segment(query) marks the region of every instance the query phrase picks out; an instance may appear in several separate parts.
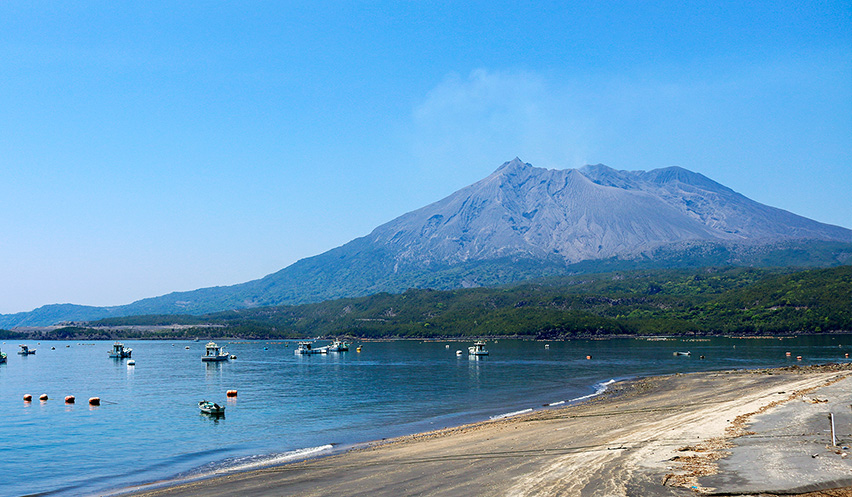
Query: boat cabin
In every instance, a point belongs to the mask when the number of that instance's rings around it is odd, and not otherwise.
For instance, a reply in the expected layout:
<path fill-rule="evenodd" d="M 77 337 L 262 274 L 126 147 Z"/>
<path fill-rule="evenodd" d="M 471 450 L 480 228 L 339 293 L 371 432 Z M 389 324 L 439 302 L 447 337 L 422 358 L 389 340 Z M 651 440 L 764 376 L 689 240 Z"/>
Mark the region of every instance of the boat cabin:
<path fill-rule="evenodd" d="M 218 346 L 215 342 L 211 342 L 207 343 L 205 349 L 205 355 L 201 356 L 202 361 L 207 362 L 215 361 L 213 362 L 224 361 L 229 358 L 229 354 L 222 349 L 224 348 Z"/>
<path fill-rule="evenodd" d="M 485 348 L 485 342 L 481 341 L 476 341 L 473 346 L 469 347 L 469 355 L 478 356 L 484 356 L 490 354 Z"/>

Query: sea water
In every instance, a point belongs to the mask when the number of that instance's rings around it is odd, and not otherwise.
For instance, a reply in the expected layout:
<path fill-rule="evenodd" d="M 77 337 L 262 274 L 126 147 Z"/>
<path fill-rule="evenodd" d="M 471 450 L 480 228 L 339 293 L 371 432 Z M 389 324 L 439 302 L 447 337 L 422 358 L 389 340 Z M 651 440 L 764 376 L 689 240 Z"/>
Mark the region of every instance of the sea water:
<path fill-rule="evenodd" d="M 0 366 L 0 468 L 3 495 L 87 495 L 116 493 L 154 481 L 180 481 L 329 454 L 360 443 L 467 423 L 501 418 L 555 405 L 563 405 L 601 393 L 612 380 L 678 372 L 750 368 L 849 361 L 843 356 L 852 351 L 852 335 L 762 339 L 711 338 L 656 341 L 637 339 L 583 340 L 548 342 L 501 340 L 487 342 L 489 357 L 467 357 L 468 342 L 395 341 L 362 343 L 362 350 L 324 355 L 295 355 L 296 342 L 218 341 L 238 359 L 219 363 L 202 363 L 205 342 L 173 341 L 127 341 L 136 365 L 108 357 L 112 341 L 46 341 L 26 343 L 38 353 L 27 356 L 16 355 L 17 341 L 1 344 L 9 360 Z M 204 398 L 227 406 L 224 418 L 200 414 L 197 403 Z M 100 397 L 101 406 L 88 406 L 89 397 Z M 65 395 L 75 395 L 76 404 L 64 404 Z M 238 390 L 238 397 L 227 400 L 226 390 Z M 23 402 L 24 393 L 33 395 L 33 402 Z M 691 351 L 691 356 L 675 356 L 677 351 Z M 50 400 L 37 400 L 45 392 Z"/>

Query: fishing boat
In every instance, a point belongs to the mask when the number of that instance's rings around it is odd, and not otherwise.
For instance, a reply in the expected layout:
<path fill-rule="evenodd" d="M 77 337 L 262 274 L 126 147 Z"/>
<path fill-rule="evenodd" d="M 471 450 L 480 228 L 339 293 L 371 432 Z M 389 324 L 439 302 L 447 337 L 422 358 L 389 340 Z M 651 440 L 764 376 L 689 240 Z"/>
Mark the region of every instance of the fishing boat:
<path fill-rule="evenodd" d="M 231 355 L 224 351 L 223 347 L 218 346 L 216 343 L 211 341 L 212 342 L 207 343 L 205 349 L 205 355 L 201 356 L 202 362 L 214 362 L 227 361 Z"/>
<path fill-rule="evenodd" d="M 327 352 L 343 352 L 349 350 L 349 344 L 336 339 L 327 347 Z"/>
<path fill-rule="evenodd" d="M 680 351 L 678 351 L 673 353 L 674 356 L 691 356 L 691 352 L 689 351 L 684 352 Z"/>
<path fill-rule="evenodd" d="M 132 348 L 126 348 L 123 344 L 119 342 L 115 342 L 113 345 L 113 349 L 109 351 L 109 357 L 112 358 L 122 359 L 125 358 L 130 358 L 132 353 Z"/>
<path fill-rule="evenodd" d="M 216 403 L 207 400 L 203 400 L 198 403 L 199 408 L 202 412 L 206 414 L 217 415 L 224 415 L 225 406 L 221 406 Z"/>
<path fill-rule="evenodd" d="M 329 347 L 322 347 L 314 348 L 312 342 L 307 341 L 303 342 L 299 342 L 298 347 L 293 352 L 298 355 L 317 354 L 324 354 L 328 353 Z"/>
<path fill-rule="evenodd" d="M 0 351 L 0 364 L 5 363 L 7 360 L 7 354 Z"/>
<path fill-rule="evenodd" d="M 27 345 L 22 344 L 18 346 L 22 349 L 18 352 L 18 354 L 23 355 L 28 355 L 35 354 L 36 350 L 34 349 L 30 350 Z"/>
<path fill-rule="evenodd" d="M 490 354 L 485 347 L 485 341 L 476 341 L 473 346 L 468 347 L 468 354 L 474 356 L 486 356 Z"/>

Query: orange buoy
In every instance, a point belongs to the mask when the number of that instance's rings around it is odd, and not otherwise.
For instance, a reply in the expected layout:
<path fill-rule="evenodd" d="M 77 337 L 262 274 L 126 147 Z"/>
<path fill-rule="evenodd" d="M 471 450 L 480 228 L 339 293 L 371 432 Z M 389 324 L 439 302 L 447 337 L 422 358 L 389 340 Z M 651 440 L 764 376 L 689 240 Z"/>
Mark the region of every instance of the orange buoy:
<path fill-rule="evenodd" d="M 73 395 L 69 395 L 65 397 L 65 403 L 67 404 L 71 404 L 75 403 L 75 398 Z"/>
<path fill-rule="evenodd" d="M 98 397 L 93 397 L 89 399 L 89 405 L 95 406 L 99 406 L 100 404 L 100 398 Z"/>
<path fill-rule="evenodd" d="M 39 400 L 43 401 L 47 401 L 48 399 L 48 395 L 46 394 L 41 394 L 39 398 Z"/>
<path fill-rule="evenodd" d="M 789 357 L 791 356 L 791 352 L 786 352 L 786 356 Z"/>
<path fill-rule="evenodd" d="M 26 394 L 23 396 L 23 400 L 26 402 L 31 402 L 32 400 L 32 395 L 30 394 Z"/>
<path fill-rule="evenodd" d="M 588 360 L 589 360 L 593 357 L 591 355 L 587 355 L 586 358 Z"/>
<path fill-rule="evenodd" d="M 226 392 L 226 396 L 229 397 L 236 397 L 238 393 L 237 390 L 229 390 Z"/>
<path fill-rule="evenodd" d="M 802 360 L 802 356 L 797 356 L 796 359 L 800 361 Z"/>

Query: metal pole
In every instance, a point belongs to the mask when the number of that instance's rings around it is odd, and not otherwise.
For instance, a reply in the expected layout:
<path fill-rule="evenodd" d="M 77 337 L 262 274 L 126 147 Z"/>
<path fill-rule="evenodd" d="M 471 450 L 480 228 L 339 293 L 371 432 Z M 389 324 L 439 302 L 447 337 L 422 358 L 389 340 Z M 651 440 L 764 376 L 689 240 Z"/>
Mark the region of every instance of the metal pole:
<path fill-rule="evenodd" d="M 831 424 L 831 428 L 832 446 L 836 446 L 835 427 L 833 413 L 829 413 L 829 417 Z"/>

